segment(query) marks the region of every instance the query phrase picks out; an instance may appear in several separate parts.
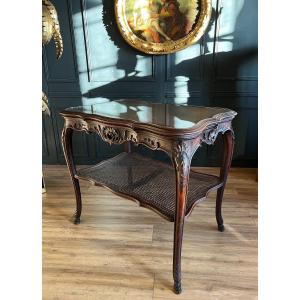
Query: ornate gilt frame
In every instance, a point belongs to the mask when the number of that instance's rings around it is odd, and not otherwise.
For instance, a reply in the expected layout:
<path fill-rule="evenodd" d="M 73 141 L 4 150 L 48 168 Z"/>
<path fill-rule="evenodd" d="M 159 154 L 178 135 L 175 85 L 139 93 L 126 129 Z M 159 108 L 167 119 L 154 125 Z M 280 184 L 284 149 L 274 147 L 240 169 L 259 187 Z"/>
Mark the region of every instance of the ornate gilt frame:
<path fill-rule="evenodd" d="M 211 0 L 201 0 L 201 9 L 200 14 L 193 30 L 191 31 L 184 37 L 175 41 L 166 41 L 162 43 L 158 43 L 148 42 L 139 38 L 135 33 L 133 33 L 127 21 L 126 16 L 126 0 L 115 0 L 115 11 L 116 21 L 121 34 L 128 44 L 138 50 L 143 52 L 147 54 L 153 54 L 155 55 L 172 53 L 186 48 L 200 39 L 203 35 L 208 26 L 210 20 L 212 9 Z"/>

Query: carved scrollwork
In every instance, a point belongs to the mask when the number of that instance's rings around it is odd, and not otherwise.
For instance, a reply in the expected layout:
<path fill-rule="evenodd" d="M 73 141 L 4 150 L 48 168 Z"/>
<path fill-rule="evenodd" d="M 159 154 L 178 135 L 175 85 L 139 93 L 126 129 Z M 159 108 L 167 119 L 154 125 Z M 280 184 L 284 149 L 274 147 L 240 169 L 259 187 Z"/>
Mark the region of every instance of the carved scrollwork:
<path fill-rule="evenodd" d="M 155 150 L 159 148 L 160 148 L 160 144 L 158 139 L 156 138 L 151 137 L 147 136 L 143 136 L 140 140 L 139 138 L 139 142 L 143 144 L 153 150 Z"/>
<path fill-rule="evenodd" d="M 88 133 L 89 133 L 89 130 L 88 125 L 85 121 L 81 120 L 77 120 L 77 119 L 72 122 L 69 122 L 67 127 L 69 127 L 75 130 L 80 131 L 84 131 Z"/>
<path fill-rule="evenodd" d="M 136 133 L 132 130 L 127 128 L 107 126 L 95 121 L 87 121 L 80 119 L 75 118 L 73 119 L 67 119 L 66 127 L 71 128 L 78 131 L 84 131 L 88 133 L 95 133 L 99 135 L 106 142 L 110 144 L 120 144 L 124 142 L 129 141 L 136 143 L 137 141 Z"/>
<path fill-rule="evenodd" d="M 126 130 L 126 135 L 125 133 L 126 139 L 126 141 L 130 141 L 134 143 L 137 143 L 137 136 L 135 132 L 134 131 Z"/>
<path fill-rule="evenodd" d="M 217 124 L 214 125 L 209 127 L 208 129 L 204 130 L 202 134 L 201 135 L 200 144 L 203 142 L 209 145 L 213 145 L 217 138 L 219 133 L 223 133 L 228 130 L 232 130 L 230 122 L 226 122 Z"/>
<path fill-rule="evenodd" d="M 218 126 L 216 123 L 216 125 L 208 129 L 203 132 L 201 138 L 201 142 L 204 142 L 209 145 L 215 144 L 214 143 L 218 135 Z"/>

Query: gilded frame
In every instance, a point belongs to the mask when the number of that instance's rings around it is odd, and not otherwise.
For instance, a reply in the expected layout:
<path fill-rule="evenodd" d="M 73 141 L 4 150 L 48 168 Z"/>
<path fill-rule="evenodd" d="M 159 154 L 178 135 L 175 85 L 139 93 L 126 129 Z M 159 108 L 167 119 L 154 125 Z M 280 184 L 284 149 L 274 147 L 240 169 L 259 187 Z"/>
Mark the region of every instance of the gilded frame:
<path fill-rule="evenodd" d="M 210 20 L 212 9 L 211 0 L 199 0 L 201 7 L 200 13 L 199 14 L 193 25 L 193 29 L 187 34 L 185 36 L 174 41 L 172 40 L 166 40 L 161 43 L 150 42 L 143 39 L 139 37 L 133 32 L 128 23 L 126 12 L 126 0 L 115 0 L 115 11 L 116 21 L 121 34 L 127 43 L 136 49 L 143 52 L 147 54 L 153 54 L 155 55 L 172 53 L 186 48 L 194 43 L 200 39 L 203 35 L 208 26 Z"/>

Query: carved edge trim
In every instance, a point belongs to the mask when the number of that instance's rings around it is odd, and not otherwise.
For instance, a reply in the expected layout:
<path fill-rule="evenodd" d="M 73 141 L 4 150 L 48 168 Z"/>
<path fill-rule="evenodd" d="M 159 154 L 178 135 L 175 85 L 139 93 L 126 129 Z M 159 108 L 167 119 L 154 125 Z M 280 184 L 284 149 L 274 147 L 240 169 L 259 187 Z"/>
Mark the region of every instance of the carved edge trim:
<path fill-rule="evenodd" d="M 128 141 L 132 142 L 135 144 L 140 144 L 144 145 L 152 150 L 157 150 L 159 149 L 165 152 L 172 157 L 174 151 L 173 147 L 174 140 L 172 140 L 172 136 L 164 136 L 160 138 L 160 134 L 143 129 L 138 128 L 134 129 L 129 126 L 123 125 L 116 125 L 106 124 L 94 119 L 84 119 L 80 116 L 76 117 L 65 117 L 65 128 L 71 128 L 78 131 L 84 131 L 89 134 L 93 132 L 97 134 L 106 142 L 110 144 L 121 144 Z M 231 123 L 231 119 L 226 121 L 207 124 L 206 126 L 197 136 L 192 138 L 188 136 L 180 141 L 181 144 L 178 144 L 178 141 L 175 142 L 177 147 L 186 147 L 188 142 L 193 144 L 196 140 L 199 147 L 204 143 L 209 145 L 213 145 L 218 137 L 219 133 L 225 134 L 224 133 L 229 130 L 234 134 Z M 191 146 L 194 150 L 189 155 L 191 158 L 196 150 L 195 146 Z"/>
<path fill-rule="evenodd" d="M 81 118 L 65 118 L 65 127 L 70 128 L 79 131 L 83 131 L 87 133 L 95 133 L 99 135 L 104 141 L 110 144 L 121 144 L 127 141 L 131 141 L 135 143 L 137 142 L 136 132 L 130 128 L 115 126 L 104 124 L 100 122 L 94 121 L 87 121 Z"/>
<path fill-rule="evenodd" d="M 200 133 L 217 124 L 227 122 L 231 122 L 237 114 L 235 111 L 231 110 L 220 113 L 215 115 L 210 118 L 204 119 L 197 123 L 192 127 L 184 129 L 178 129 L 156 124 L 152 124 L 142 123 L 135 121 L 127 119 L 118 119 L 110 118 L 102 116 L 64 110 L 59 113 L 67 120 L 72 119 L 81 119 L 87 122 L 96 122 L 106 124 L 106 123 L 110 124 L 114 127 L 122 126 L 130 128 L 135 131 L 140 131 L 140 130 L 149 132 L 151 134 L 161 135 L 168 138 L 172 138 L 193 139 L 198 137 Z M 122 100 L 118 101 L 121 102 Z"/>
<path fill-rule="evenodd" d="M 129 127 L 124 127 L 116 125 L 115 126 L 104 124 L 99 121 L 89 120 L 87 121 L 81 118 L 65 118 L 65 128 L 71 128 L 77 131 L 83 131 L 87 133 L 95 133 L 99 135 L 104 141 L 110 144 L 121 144 L 128 141 L 132 142 L 135 144 L 140 144 L 144 145 L 152 150 L 160 149 L 166 152 L 169 150 L 164 146 L 168 143 L 166 141 L 162 141 L 155 135 L 149 132 L 145 131 L 136 131 Z"/>

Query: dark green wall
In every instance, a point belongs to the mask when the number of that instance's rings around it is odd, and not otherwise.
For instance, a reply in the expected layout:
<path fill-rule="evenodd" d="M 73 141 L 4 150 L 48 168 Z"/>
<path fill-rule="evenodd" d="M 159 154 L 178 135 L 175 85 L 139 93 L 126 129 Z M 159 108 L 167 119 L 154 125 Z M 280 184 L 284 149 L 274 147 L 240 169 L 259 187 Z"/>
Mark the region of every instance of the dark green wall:
<path fill-rule="evenodd" d="M 239 113 L 233 123 L 236 139 L 233 166 L 257 166 L 257 0 L 239 0 L 213 1 L 213 17 L 208 31 L 199 42 L 184 50 L 171 55 L 161 56 L 149 56 L 136 51 L 125 43 L 119 33 L 114 20 L 113 0 L 52 0 L 58 12 L 64 44 L 64 53 L 60 60 L 56 61 L 53 41 L 43 49 L 43 88 L 49 98 L 52 115 L 48 117 L 43 116 L 43 163 L 48 164 L 65 164 L 60 139 L 63 121 L 58 112 L 66 107 L 99 102 L 99 97 L 111 99 L 130 98 L 138 98 L 166 103 L 185 103 L 197 105 L 220 106 L 234 109 Z M 77 133 L 74 142 L 76 163 L 89 164 L 113 156 L 121 151 L 123 147 L 106 145 L 96 136 Z M 193 161 L 194 165 L 212 166 L 218 164 L 221 141 L 218 139 L 216 147 L 205 146 L 198 150 Z M 155 154 L 140 146 L 141 151 L 163 158 L 163 154 Z"/>

